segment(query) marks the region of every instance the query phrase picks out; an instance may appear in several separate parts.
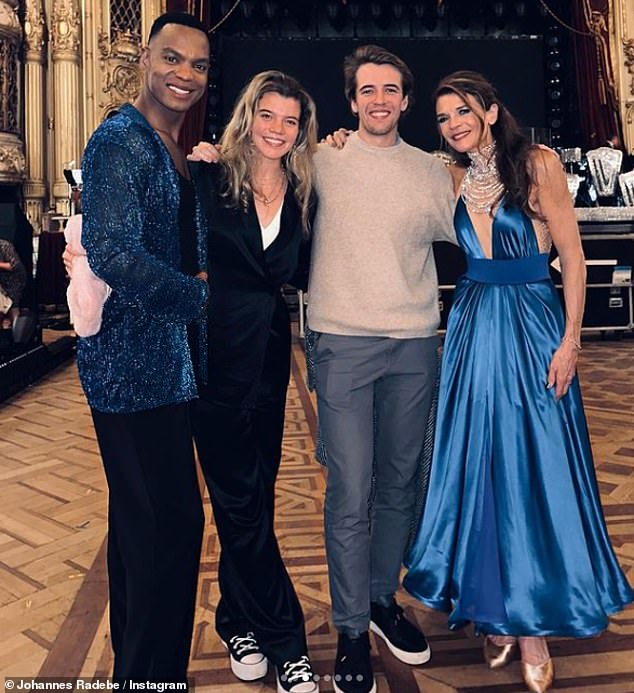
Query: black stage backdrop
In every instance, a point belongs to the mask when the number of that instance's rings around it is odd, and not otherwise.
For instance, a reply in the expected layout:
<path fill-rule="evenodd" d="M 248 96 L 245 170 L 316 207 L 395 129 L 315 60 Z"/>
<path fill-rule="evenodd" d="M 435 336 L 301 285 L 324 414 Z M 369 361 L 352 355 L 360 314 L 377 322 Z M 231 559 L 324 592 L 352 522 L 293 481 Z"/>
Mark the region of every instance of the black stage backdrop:
<path fill-rule="evenodd" d="M 501 98 L 523 127 L 544 127 L 544 58 L 541 38 L 523 38 L 505 39 L 381 39 L 380 44 L 403 58 L 413 71 L 415 79 L 415 106 L 401 123 L 400 131 L 405 141 L 428 150 L 439 149 L 439 142 L 430 95 L 434 87 L 442 76 L 459 69 L 470 69 L 482 72 L 496 85 Z M 232 106 L 242 88 L 255 73 L 268 69 L 279 69 L 299 79 L 316 101 L 321 137 L 339 127 L 356 128 L 356 122 L 343 95 L 342 62 L 361 42 L 348 39 L 253 39 L 221 37 L 218 44 L 218 59 L 221 75 L 221 112 L 223 123 L 228 120 Z"/>

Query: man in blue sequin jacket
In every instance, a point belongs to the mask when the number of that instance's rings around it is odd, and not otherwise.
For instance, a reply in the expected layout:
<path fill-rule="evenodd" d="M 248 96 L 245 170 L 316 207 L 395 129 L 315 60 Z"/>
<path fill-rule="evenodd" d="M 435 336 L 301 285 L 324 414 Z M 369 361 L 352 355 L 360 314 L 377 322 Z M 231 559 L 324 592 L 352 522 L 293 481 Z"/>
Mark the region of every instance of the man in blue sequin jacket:
<path fill-rule="evenodd" d="M 203 521 L 201 501 L 196 478 L 187 403 L 197 395 L 186 335 L 187 324 L 201 315 L 208 296 L 202 234 L 184 154 L 176 143 L 185 114 L 206 92 L 210 48 L 205 27 L 188 14 L 167 14 L 156 19 L 140 61 L 146 79 L 135 105 L 126 104 L 100 126 L 89 141 L 83 160 L 83 242 L 91 270 L 113 289 L 104 306 L 101 330 L 94 336 L 78 340 L 78 362 L 80 378 L 91 409 L 109 488 L 108 560 L 111 630 L 115 680 L 185 681 L 190 648 Z"/>

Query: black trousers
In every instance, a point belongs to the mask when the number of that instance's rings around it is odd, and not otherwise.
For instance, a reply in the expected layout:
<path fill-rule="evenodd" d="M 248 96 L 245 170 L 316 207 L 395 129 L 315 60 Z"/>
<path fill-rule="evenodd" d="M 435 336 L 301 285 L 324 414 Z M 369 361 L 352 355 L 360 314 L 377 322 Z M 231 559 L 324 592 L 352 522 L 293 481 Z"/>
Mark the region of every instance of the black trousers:
<path fill-rule="evenodd" d="M 200 462 L 210 494 L 221 550 L 219 565 L 219 583 L 221 598 L 216 611 L 216 629 L 225 643 L 234 635 L 253 631 L 264 654 L 275 665 L 299 659 L 307 650 L 302 610 L 281 557 L 274 531 L 274 486 L 280 463 L 286 393 L 290 364 L 290 338 L 287 318 L 286 329 L 271 333 L 256 406 L 250 409 L 201 399 L 194 403 L 193 427 Z"/>
<path fill-rule="evenodd" d="M 204 519 L 195 469 L 188 402 L 128 414 L 110 414 L 91 410 L 109 488 L 109 508 L 108 561 L 111 635 L 114 654 L 114 680 L 135 679 L 159 681 L 185 681 L 192 634 L 198 571 Z"/>

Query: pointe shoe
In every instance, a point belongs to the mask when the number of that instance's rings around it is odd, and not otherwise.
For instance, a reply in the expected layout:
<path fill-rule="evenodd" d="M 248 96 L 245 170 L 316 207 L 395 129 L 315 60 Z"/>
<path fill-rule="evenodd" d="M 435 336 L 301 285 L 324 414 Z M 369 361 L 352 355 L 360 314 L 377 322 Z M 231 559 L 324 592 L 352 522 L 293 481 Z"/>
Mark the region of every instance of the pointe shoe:
<path fill-rule="evenodd" d="M 513 660 L 517 646 L 517 641 L 502 645 L 497 645 L 489 636 L 485 636 L 483 648 L 484 658 L 487 664 L 490 669 L 498 669 L 507 665 Z"/>
<path fill-rule="evenodd" d="M 521 663 L 523 677 L 528 689 L 532 693 L 543 693 L 551 688 L 554 680 L 554 667 L 552 659 L 549 659 L 541 665 L 530 665 L 524 662 Z"/>

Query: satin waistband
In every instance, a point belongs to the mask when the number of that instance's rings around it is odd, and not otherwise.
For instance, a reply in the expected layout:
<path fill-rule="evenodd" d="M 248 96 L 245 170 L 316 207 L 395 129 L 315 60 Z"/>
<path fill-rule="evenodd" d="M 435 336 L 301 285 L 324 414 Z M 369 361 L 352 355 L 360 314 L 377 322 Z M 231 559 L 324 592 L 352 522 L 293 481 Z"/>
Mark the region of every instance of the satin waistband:
<path fill-rule="evenodd" d="M 550 278 L 548 266 L 548 254 L 535 255 L 504 260 L 496 259 L 476 258 L 467 256 L 467 271 L 465 276 L 475 282 L 493 284 L 522 284 L 542 281 Z"/>

